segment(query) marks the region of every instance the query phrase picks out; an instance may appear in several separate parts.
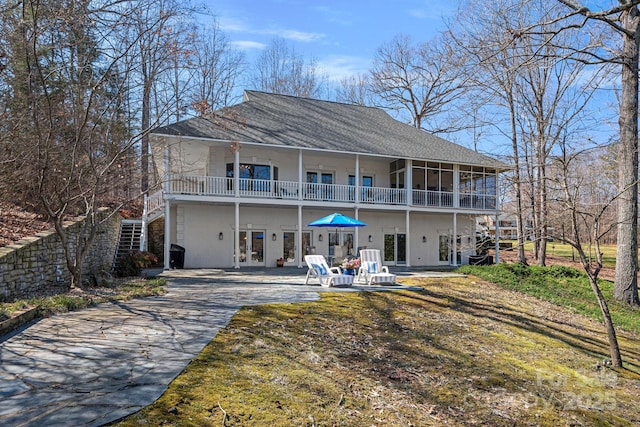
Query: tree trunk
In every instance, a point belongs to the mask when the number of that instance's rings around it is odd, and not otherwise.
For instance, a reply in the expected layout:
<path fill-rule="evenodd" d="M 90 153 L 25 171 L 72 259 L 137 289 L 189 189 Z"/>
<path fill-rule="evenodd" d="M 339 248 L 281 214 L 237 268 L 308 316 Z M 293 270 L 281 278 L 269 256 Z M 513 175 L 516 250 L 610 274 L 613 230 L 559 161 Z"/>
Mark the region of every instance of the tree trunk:
<path fill-rule="evenodd" d="M 513 100 L 509 93 L 510 117 L 512 136 L 511 135 L 514 160 L 514 180 L 516 203 L 516 217 L 518 262 L 528 266 L 524 248 L 525 239 L 524 234 L 522 195 L 519 155 L 514 106 Z"/>
<path fill-rule="evenodd" d="M 546 266 L 547 228 L 547 218 L 548 208 L 546 182 L 546 144 L 541 140 L 538 147 L 538 177 L 537 181 L 538 189 L 538 201 L 539 205 L 538 212 L 538 226 L 540 234 L 539 245 L 537 249 L 537 262 L 539 266 Z"/>
<path fill-rule="evenodd" d="M 621 368 L 622 366 L 622 359 L 616 333 L 608 306 L 604 297 L 597 284 L 597 274 L 595 275 L 589 274 L 590 285 L 597 298 L 605 323 L 605 327 L 608 337 L 611 360 L 612 367 Z"/>
<path fill-rule="evenodd" d="M 638 210 L 638 57 L 640 42 L 640 20 L 637 6 L 621 13 L 621 23 L 628 33 L 621 33 L 623 37 L 621 98 L 619 123 L 620 129 L 618 181 L 620 194 L 618 206 L 617 245 L 616 270 L 614 293 L 614 298 L 631 305 L 639 306 L 637 277 L 638 263 L 638 242 L 637 238 Z"/>

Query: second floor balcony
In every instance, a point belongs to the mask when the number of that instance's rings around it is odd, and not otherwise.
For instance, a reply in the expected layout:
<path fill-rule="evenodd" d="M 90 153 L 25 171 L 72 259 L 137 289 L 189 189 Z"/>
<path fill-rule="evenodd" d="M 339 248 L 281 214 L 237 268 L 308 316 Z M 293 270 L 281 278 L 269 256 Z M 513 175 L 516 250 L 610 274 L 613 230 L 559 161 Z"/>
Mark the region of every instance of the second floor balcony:
<path fill-rule="evenodd" d="M 399 205 L 421 207 L 454 208 L 481 210 L 496 210 L 497 206 L 496 196 L 488 194 L 472 194 L 464 192 L 393 188 L 314 183 L 273 180 L 187 175 L 170 175 L 165 192 L 172 195 L 212 196 L 217 197 L 300 201 L 301 202 L 329 202 L 349 204 L 366 204 L 386 206 Z"/>

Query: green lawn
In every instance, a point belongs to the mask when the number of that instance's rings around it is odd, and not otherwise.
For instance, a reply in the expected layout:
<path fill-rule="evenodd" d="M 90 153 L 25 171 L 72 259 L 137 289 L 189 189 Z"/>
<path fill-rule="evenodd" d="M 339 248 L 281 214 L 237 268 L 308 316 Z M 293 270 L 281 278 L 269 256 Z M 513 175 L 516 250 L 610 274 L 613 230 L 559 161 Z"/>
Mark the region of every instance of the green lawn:
<path fill-rule="evenodd" d="M 607 338 L 600 323 L 557 305 L 471 276 L 439 279 L 403 279 L 405 283 L 422 287 L 419 291 L 324 293 L 316 302 L 245 307 L 187 367 L 155 403 L 119 422 L 117 426 L 163 425 L 172 426 L 462 426 L 479 425 L 504 426 L 632 426 L 640 424 L 637 401 L 640 390 L 640 336 L 620 331 L 620 342 L 626 369 L 614 370 L 600 367 L 608 353 Z M 568 283 L 557 281 L 558 290 Z M 637 316 L 634 328 L 640 328 Z"/>
<path fill-rule="evenodd" d="M 0 303 L 0 320 L 10 317 L 15 312 L 31 307 L 39 307 L 40 315 L 49 315 L 82 309 L 101 303 L 112 301 L 122 301 L 149 296 L 160 295 L 165 292 L 166 278 L 142 278 L 136 277 L 121 280 L 120 284 L 108 288 L 100 287 L 89 287 L 82 291 L 23 299 L 8 303 Z"/>
<path fill-rule="evenodd" d="M 527 267 L 520 264 L 502 264 L 486 266 L 461 266 L 458 271 L 476 276 L 505 288 L 528 294 L 541 299 L 558 305 L 577 313 L 601 322 L 604 319 L 585 272 L 576 269 L 562 266 L 551 266 L 547 267 L 531 266 Z M 619 303 L 613 299 L 613 283 L 606 280 L 599 280 L 599 286 L 609 306 L 614 323 L 617 327 L 640 334 L 640 311 Z"/>
<path fill-rule="evenodd" d="M 553 255 L 567 258 L 579 262 L 579 255 L 572 246 L 555 241 L 556 242 L 548 242 L 547 247 L 547 253 Z M 602 245 L 601 248 L 603 255 L 603 265 L 610 267 L 615 267 L 616 251 L 616 245 Z M 533 242 L 525 242 L 525 251 L 533 253 Z M 595 249 L 594 247 L 590 253 L 588 248 L 584 248 L 586 252 L 595 258 Z M 517 243 L 516 241 L 511 241 L 515 249 Z"/>

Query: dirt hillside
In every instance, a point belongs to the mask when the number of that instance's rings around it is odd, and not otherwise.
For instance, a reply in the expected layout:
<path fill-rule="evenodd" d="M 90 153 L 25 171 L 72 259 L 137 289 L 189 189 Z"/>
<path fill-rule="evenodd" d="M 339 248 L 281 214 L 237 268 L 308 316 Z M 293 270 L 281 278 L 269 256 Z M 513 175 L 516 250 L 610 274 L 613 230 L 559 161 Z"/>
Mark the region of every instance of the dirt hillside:
<path fill-rule="evenodd" d="M 51 224 L 45 221 L 45 218 L 33 213 L 27 211 L 21 207 L 7 201 L 0 201 L 0 247 L 6 246 L 23 238 L 51 228 Z"/>

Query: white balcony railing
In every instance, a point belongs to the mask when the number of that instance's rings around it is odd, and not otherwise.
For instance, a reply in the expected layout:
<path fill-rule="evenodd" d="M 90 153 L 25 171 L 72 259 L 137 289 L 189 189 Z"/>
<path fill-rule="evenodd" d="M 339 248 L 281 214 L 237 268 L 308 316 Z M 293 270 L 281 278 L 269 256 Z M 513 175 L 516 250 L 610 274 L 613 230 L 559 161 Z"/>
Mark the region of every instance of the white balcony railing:
<path fill-rule="evenodd" d="M 158 191 L 146 197 L 146 213 L 149 215 L 162 210 L 164 207 L 163 191 Z"/>
<path fill-rule="evenodd" d="M 286 199 L 308 201 L 326 201 L 344 203 L 355 203 L 389 205 L 406 205 L 432 207 L 454 207 L 455 194 L 452 192 L 424 190 L 412 190 L 378 187 L 360 187 L 358 196 L 355 186 L 331 184 L 301 183 L 288 181 L 249 179 L 242 178 L 238 180 L 239 185 L 238 192 L 239 197 L 250 198 Z M 185 175 L 171 175 L 169 183 L 169 193 L 174 194 L 232 197 L 236 195 L 233 178 Z M 458 206 L 462 208 L 492 210 L 496 209 L 496 197 L 489 195 L 478 195 L 460 194 L 458 200 Z"/>

